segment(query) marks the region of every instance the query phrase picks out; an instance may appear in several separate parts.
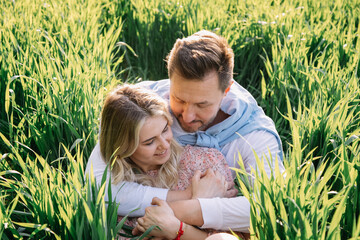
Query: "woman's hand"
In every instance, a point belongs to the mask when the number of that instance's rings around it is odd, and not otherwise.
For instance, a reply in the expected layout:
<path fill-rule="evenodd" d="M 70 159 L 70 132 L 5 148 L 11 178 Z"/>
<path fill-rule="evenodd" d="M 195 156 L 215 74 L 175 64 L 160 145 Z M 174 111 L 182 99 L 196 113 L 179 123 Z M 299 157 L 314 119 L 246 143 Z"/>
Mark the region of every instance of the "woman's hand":
<path fill-rule="evenodd" d="M 204 198 L 225 197 L 235 197 L 238 191 L 234 187 L 234 182 L 226 182 L 225 177 L 218 172 L 214 172 L 212 169 L 208 169 L 203 175 L 199 170 L 195 172 L 194 176 L 193 176 L 191 185 L 192 187 L 192 198 Z"/>
<path fill-rule="evenodd" d="M 167 203 L 167 202 L 156 197 L 152 199 L 152 204 L 157 206 L 147 207 L 145 210 L 145 216 L 138 218 L 138 225 L 134 228 L 132 233 L 135 235 L 139 235 L 147 229 L 155 225 L 160 228 L 155 227 L 150 233 L 149 235 L 161 238 L 168 239 L 172 239 L 176 238 L 178 230 L 180 226 L 180 221 L 175 216 L 173 211 Z"/>

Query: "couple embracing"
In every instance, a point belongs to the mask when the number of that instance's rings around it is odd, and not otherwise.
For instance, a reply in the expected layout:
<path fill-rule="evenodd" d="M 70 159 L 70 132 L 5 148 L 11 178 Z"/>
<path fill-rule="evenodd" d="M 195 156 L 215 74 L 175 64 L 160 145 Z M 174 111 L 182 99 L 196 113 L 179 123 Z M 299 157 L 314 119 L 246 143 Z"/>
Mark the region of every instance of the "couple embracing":
<path fill-rule="evenodd" d="M 222 237 L 215 234 L 209 237 L 213 232 L 231 230 L 245 233 L 249 233 L 250 221 L 250 204 L 245 197 L 237 196 L 233 181 L 235 174 L 231 168 L 239 168 L 239 161 L 243 161 L 246 170 L 249 174 L 252 168 L 257 170 L 255 153 L 260 158 L 264 158 L 264 169 L 269 176 L 277 163 L 281 172 L 284 171 L 281 141 L 272 120 L 266 116 L 250 93 L 233 80 L 234 57 L 233 52 L 224 38 L 208 31 L 200 31 L 186 38 L 177 40 L 167 59 L 169 79 L 154 82 L 147 81 L 132 85 L 122 85 L 110 92 L 105 100 L 101 115 L 100 126 L 100 141 L 95 147 L 88 162 L 86 173 L 91 169 L 98 184 L 108 164 L 111 168 L 113 200 L 119 203 L 118 216 L 124 216 L 136 208 L 129 216 L 137 218 L 131 221 L 135 227 L 133 233 L 137 235 L 153 225 L 159 226 L 161 230 L 155 228 L 150 234 L 160 239 L 200 239 Z"/>

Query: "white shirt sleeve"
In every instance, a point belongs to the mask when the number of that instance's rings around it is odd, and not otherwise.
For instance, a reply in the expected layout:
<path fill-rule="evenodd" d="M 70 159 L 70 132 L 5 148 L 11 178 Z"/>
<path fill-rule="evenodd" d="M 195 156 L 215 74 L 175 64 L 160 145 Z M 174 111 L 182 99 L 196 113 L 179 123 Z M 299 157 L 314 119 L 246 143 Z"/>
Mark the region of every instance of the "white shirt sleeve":
<path fill-rule="evenodd" d="M 268 176 L 270 176 L 272 171 L 274 171 L 275 167 L 276 157 L 278 160 L 278 166 L 281 173 L 285 170 L 284 166 L 280 157 L 282 153 L 280 149 L 279 145 L 274 135 L 266 131 L 263 130 L 259 131 L 254 131 L 229 143 L 223 147 L 221 151 L 224 155 L 230 167 L 239 168 L 239 153 L 241 157 L 245 168 L 246 172 L 250 174 L 252 168 L 258 171 L 256 159 L 254 151 L 261 161 L 262 159 L 264 163 L 264 169 Z M 233 176 L 235 177 L 234 171 Z"/>
<path fill-rule="evenodd" d="M 211 228 L 219 230 L 228 230 L 230 229 L 234 231 L 249 232 L 250 224 L 250 204 L 248 200 L 244 197 L 240 196 L 241 197 L 229 198 L 220 198 L 202 199 L 198 199 L 200 203 L 201 208 L 204 221 L 204 225 L 200 228 Z"/>
<path fill-rule="evenodd" d="M 239 154 L 241 155 L 246 172 L 251 173 L 252 168 L 258 171 L 254 151 L 260 159 L 265 156 L 269 159 L 270 165 L 264 158 L 264 169 L 269 177 L 275 168 L 275 159 L 278 158 L 278 165 L 281 173 L 285 170 L 282 162 L 279 157 L 281 153 L 277 140 L 272 134 L 266 131 L 254 131 L 225 145 L 221 151 L 224 155 L 230 167 L 239 168 Z M 243 231 L 249 231 L 250 225 L 250 202 L 244 197 L 236 197 L 233 198 L 199 199 L 200 204 L 204 221 L 202 228 L 212 228 L 220 230 L 228 230 L 230 227 L 232 230 Z M 233 170 L 233 177 L 235 177 L 235 173 Z M 270 160 L 270 154 L 272 158 Z"/>
<path fill-rule="evenodd" d="M 112 196 L 113 200 L 120 204 L 118 210 L 118 215 L 123 216 L 128 214 L 132 217 L 137 217 L 145 215 L 145 207 L 151 206 L 151 202 L 153 197 L 158 197 L 161 199 L 166 200 L 168 189 L 158 188 L 151 187 L 132 182 L 121 182 L 117 184 L 111 184 Z M 90 175 L 91 167 L 92 163 L 94 177 L 96 181 L 97 186 L 100 186 L 103 175 L 107 166 L 102 157 L 100 151 L 100 147 L 99 142 L 93 150 L 91 154 L 88 162 L 86 167 L 85 174 Z M 105 200 L 108 200 L 107 191 L 106 189 L 105 194 Z M 107 183 L 110 172 L 110 171 L 108 171 L 107 176 Z M 136 210 L 134 212 L 130 213 L 132 210 Z"/>

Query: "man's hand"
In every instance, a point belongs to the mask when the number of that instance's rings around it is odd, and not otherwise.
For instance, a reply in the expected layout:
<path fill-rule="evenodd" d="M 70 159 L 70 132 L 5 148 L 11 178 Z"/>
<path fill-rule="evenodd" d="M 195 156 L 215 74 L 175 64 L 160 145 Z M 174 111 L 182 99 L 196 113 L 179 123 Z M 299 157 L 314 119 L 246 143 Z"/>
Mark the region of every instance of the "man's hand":
<path fill-rule="evenodd" d="M 177 232 L 180 226 L 180 221 L 175 216 L 173 211 L 167 203 L 167 202 L 156 197 L 152 199 L 152 204 L 157 206 L 147 207 L 145 210 L 145 215 L 137 220 L 138 222 L 137 226 L 133 229 L 132 233 L 135 235 L 138 235 L 146 231 L 150 227 L 155 225 L 160 228 L 155 227 L 150 233 L 149 235 L 161 238 L 169 239 L 173 239 L 177 236 Z"/>
<path fill-rule="evenodd" d="M 234 187 L 234 182 L 226 182 L 225 177 L 218 172 L 214 172 L 212 169 L 208 169 L 203 175 L 199 170 L 195 172 L 194 176 L 193 176 L 191 185 L 192 187 L 192 199 L 199 198 L 204 198 L 225 197 L 235 197 L 238 191 Z"/>

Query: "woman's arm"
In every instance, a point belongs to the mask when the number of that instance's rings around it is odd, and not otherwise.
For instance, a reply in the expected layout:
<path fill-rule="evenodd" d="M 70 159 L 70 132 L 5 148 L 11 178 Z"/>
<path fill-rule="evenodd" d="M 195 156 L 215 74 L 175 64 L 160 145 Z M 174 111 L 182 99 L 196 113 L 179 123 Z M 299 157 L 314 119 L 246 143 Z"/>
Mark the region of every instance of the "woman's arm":
<path fill-rule="evenodd" d="M 151 204 L 152 199 L 156 196 L 162 199 L 166 199 L 168 194 L 168 189 L 157 188 L 153 188 L 148 186 L 144 186 L 133 182 L 121 182 L 116 184 L 111 184 L 112 199 L 109 199 L 108 192 L 107 188 L 105 191 L 105 197 L 104 195 L 106 201 L 111 200 L 115 201 L 116 203 L 120 203 L 118 209 L 118 215 L 123 216 L 128 214 L 132 217 L 137 217 L 145 215 L 145 208 L 152 205 Z M 91 154 L 86 167 L 85 174 L 89 179 L 93 177 L 97 186 L 97 187 L 101 187 L 101 184 L 104 173 L 107 179 L 106 178 L 107 186 L 110 179 L 110 172 L 100 152 L 100 145 L 98 142 Z"/>
<path fill-rule="evenodd" d="M 188 224 L 201 227 L 204 223 L 204 221 L 199 200 L 195 199 L 190 199 L 192 200 L 186 200 L 171 202 L 168 203 L 171 208 L 173 211 L 176 218 Z"/>
<path fill-rule="evenodd" d="M 187 189 L 183 190 L 176 190 L 178 191 L 173 190 L 169 190 L 166 197 L 166 201 L 170 202 L 175 201 L 183 200 L 187 200 L 192 198 L 192 190 L 190 185 Z"/>
<path fill-rule="evenodd" d="M 143 216 L 145 213 L 145 207 L 151 206 L 151 202 L 154 197 L 158 197 L 164 200 L 171 201 L 184 200 L 192 198 L 192 191 L 190 185 L 186 190 L 180 191 L 170 191 L 167 189 L 151 187 L 132 182 L 121 182 L 117 184 L 111 184 L 112 194 L 112 200 L 113 200 L 120 204 L 118 209 L 118 213 L 120 216 L 124 216 L 134 209 L 138 209 L 128 216 L 135 217 Z M 103 175 L 107 166 L 100 153 L 100 147 L 98 143 L 93 150 L 86 167 L 85 173 L 90 177 L 92 171 L 97 185 L 100 186 Z M 201 183 L 204 184 L 213 185 L 215 190 L 216 186 L 222 188 L 221 184 L 215 185 L 208 181 L 218 181 L 215 179 L 211 180 L 209 176 L 208 178 L 203 178 Z M 105 194 L 105 199 L 108 200 L 107 192 L 108 193 L 106 189 Z M 108 180 L 110 175 L 108 170 L 107 174 Z"/>

